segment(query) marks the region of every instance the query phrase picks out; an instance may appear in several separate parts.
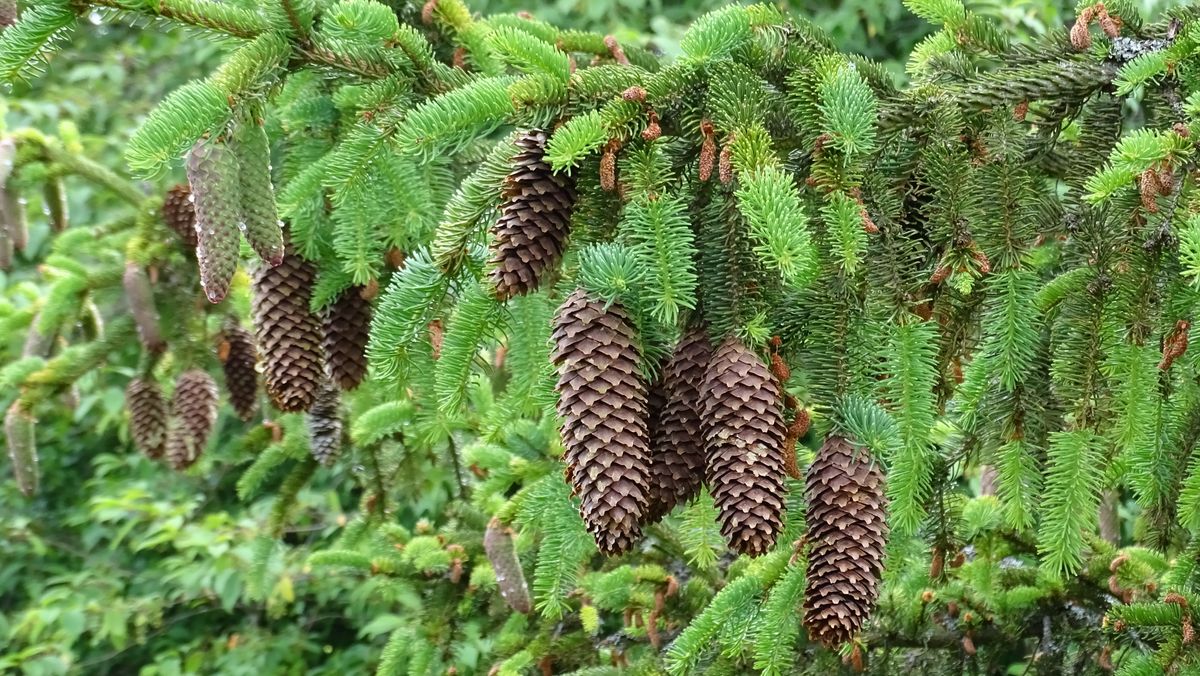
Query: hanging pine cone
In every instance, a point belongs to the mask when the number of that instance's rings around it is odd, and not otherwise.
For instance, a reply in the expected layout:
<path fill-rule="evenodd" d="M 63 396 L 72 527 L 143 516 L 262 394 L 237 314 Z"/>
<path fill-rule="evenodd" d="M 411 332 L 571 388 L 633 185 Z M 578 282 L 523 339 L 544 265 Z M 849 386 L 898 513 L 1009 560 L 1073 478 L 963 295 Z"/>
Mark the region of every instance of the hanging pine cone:
<path fill-rule="evenodd" d="M 870 615 L 878 595 L 888 528 L 884 477 L 865 450 L 838 436 L 829 436 L 807 471 L 807 540 L 809 551 L 804 623 L 810 635 L 829 647 L 837 646 L 853 638 Z"/>
<path fill-rule="evenodd" d="M 547 134 L 540 130 L 530 130 L 516 140 L 519 151 L 514 160 L 514 167 L 508 176 L 501 216 L 492 229 L 490 274 L 498 299 L 505 300 L 537 289 L 544 273 L 560 261 L 569 231 L 571 213 L 575 202 L 574 182 L 566 176 L 553 173 L 544 157 Z"/>
<path fill-rule="evenodd" d="M 189 432 L 184 422 L 177 418 L 170 418 L 168 422 L 168 431 L 164 454 L 165 460 L 172 469 L 183 470 L 194 464 L 203 450 L 197 439 Z"/>
<path fill-rule="evenodd" d="M 493 517 L 485 530 L 483 542 L 485 552 L 493 568 L 501 596 L 512 610 L 524 614 L 529 614 L 532 610 L 532 603 L 528 586 L 514 546 L 514 536 L 511 528 L 506 528 L 498 518 Z"/>
<path fill-rule="evenodd" d="M 321 356 L 321 336 L 319 320 L 310 311 L 311 288 L 315 278 L 315 269 L 311 264 L 299 257 L 289 245 L 283 261 L 276 267 L 260 265 L 254 279 L 254 321 L 256 342 L 264 364 L 265 387 L 275 405 L 284 412 L 304 411 L 309 408 L 324 377 Z"/>
<path fill-rule="evenodd" d="M 169 189 L 164 199 L 162 210 L 163 221 L 180 237 L 188 250 L 194 250 L 197 245 L 197 237 L 195 227 L 196 216 L 195 207 L 192 201 L 192 194 L 191 187 L 186 184 L 180 184 Z"/>
<path fill-rule="evenodd" d="M 574 291 L 557 310 L 552 337 L 555 344 L 552 360 L 558 367 L 558 412 L 562 419 L 562 439 L 566 450 L 567 474 L 576 494 L 582 499 L 581 514 L 602 553 L 610 555 L 626 552 L 641 536 L 640 523 L 648 505 L 650 483 L 646 388 L 639 369 L 640 357 L 632 325 L 622 307 L 590 299 L 582 289 Z"/>
<path fill-rule="evenodd" d="M 322 320 L 323 326 L 323 343 L 326 373 L 342 390 L 352 390 L 362 382 L 367 370 L 366 349 L 371 319 L 371 305 L 365 295 L 366 287 L 350 287 L 325 309 Z"/>
<path fill-rule="evenodd" d="M 43 186 L 43 194 L 45 209 L 52 232 L 60 233 L 66 230 L 69 225 L 69 211 L 65 187 L 61 174 L 48 177 Z"/>
<path fill-rule="evenodd" d="M 18 489 L 27 497 L 32 497 L 37 493 L 39 484 L 39 468 L 35 432 L 35 419 L 19 400 L 12 403 L 5 416 L 5 432 L 7 449 Z"/>
<path fill-rule="evenodd" d="M 661 407 L 655 407 L 655 391 L 651 391 L 651 410 L 652 491 L 647 517 L 647 523 L 658 522 L 678 504 L 693 499 L 703 484 L 705 456 L 700 420 L 701 403 L 700 390 L 712 351 L 706 332 L 698 329 L 690 332 L 682 338 L 664 369 L 661 383 L 657 390 L 662 398 Z"/>
<path fill-rule="evenodd" d="M 324 383 L 309 410 L 308 421 L 311 454 L 320 464 L 329 465 L 336 458 L 342 448 L 342 424 L 340 408 L 340 391 L 331 383 Z"/>
<path fill-rule="evenodd" d="M 202 370 L 193 369 L 183 373 L 178 377 L 172 398 L 171 409 L 173 416 L 182 422 L 184 429 L 193 439 L 198 449 L 203 450 L 216 421 L 218 398 L 216 383 L 210 375 Z"/>
<path fill-rule="evenodd" d="M 224 326 L 218 351 L 218 356 L 223 366 L 226 389 L 229 395 L 230 402 L 241 421 L 249 421 L 255 416 L 258 404 L 258 385 L 256 369 L 257 353 L 252 334 L 233 320 L 228 320 Z"/>
<path fill-rule="evenodd" d="M 159 316 L 155 303 L 149 277 L 141 266 L 131 261 L 126 263 L 123 279 L 123 284 L 129 308 L 142 343 L 148 351 L 155 353 L 161 352 L 165 347 L 159 327 Z"/>
<path fill-rule="evenodd" d="M 240 122 L 231 144 L 238 160 L 242 219 L 242 231 L 247 241 L 260 259 L 270 265 L 278 265 L 284 254 L 284 244 L 282 231 L 276 208 L 274 191 L 272 186 L 269 141 L 260 120 L 252 118 Z"/>
<path fill-rule="evenodd" d="M 136 447 L 149 458 L 156 459 L 162 457 L 166 443 L 168 414 L 167 405 L 160 389 L 155 381 L 136 378 L 129 382 L 126 389 L 126 406 L 129 416 L 129 428 L 131 437 Z"/>
<path fill-rule="evenodd" d="M 785 495 L 783 445 L 786 429 L 780 410 L 780 390 L 766 364 L 741 342 L 731 336 L 715 351 L 709 363 L 701 393 L 704 409 L 702 415 L 706 454 L 706 478 L 718 510 L 722 533 L 734 551 L 753 556 L 763 555 L 773 545 L 782 527 Z"/>
<path fill-rule="evenodd" d="M 191 149 L 187 158 L 187 172 L 195 208 L 195 230 L 197 237 L 196 253 L 200 271 L 201 282 L 209 302 L 220 302 L 227 295 L 232 277 L 236 271 L 239 256 L 241 215 L 238 164 L 234 154 L 223 142 L 200 139 Z"/>

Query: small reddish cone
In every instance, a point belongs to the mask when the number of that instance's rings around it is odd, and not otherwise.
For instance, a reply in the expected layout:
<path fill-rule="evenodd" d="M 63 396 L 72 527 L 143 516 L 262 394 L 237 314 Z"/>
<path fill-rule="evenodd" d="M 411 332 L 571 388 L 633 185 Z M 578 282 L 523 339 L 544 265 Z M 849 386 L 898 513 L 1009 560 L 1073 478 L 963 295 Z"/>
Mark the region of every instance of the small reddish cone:
<path fill-rule="evenodd" d="M 485 531 L 483 545 L 487 556 L 493 568 L 501 596 L 512 610 L 526 615 L 532 611 L 532 603 L 530 593 L 515 549 L 512 529 L 504 527 L 498 518 L 492 518 Z"/>
<path fill-rule="evenodd" d="M 321 348 L 321 328 L 319 320 L 309 309 L 311 292 L 316 273 L 314 267 L 296 254 L 289 244 L 283 261 L 277 266 L 260 265 L 255 275 L 253 312 L 256 342 L 263 364 L 265 387 L 276 407 L 285 412 L 305 411 L 310 407 L 324 378 Z"/>
<path fill-rule="evenodd" d="M 837 435 L 828 437 L 807 471 L 807 541 L 809 550 L 804 622 L 810 636 L 829 647 L 838 646 L 853 638 L 871 614 L 878 596 L 888 529 L 884 476 L 864 449 Z"/>
<path fill-rule="evenodd" d="M 197 245 L 197 237 L 195 227 L 196 215 L 190 186 L 186 184 L 180 184 L 169 189 L 164 199 L 162 210 L 163 220 L 180 238 L 188 250 L 194 250 Z"/>
<path fill-rule="evenodd" d="M 698 494 L 703 482 L 705 457 L 700 418 L 701 407 L 700 390 L 712 352 L 707 335 L 702 329 L 695 329 L 682 338 L 663 370 L 662 380 L 651 392 L 651 476 L 652 488 L 646 520 L 650 524 L 659 521 L 677 505 L 692 499 Z"/>
<path fill-rule="evenodd" d="M 257 354 L 252 334 L 233 320 L 228 320 L 222 331 L 218 352 L 218 357 L 222 363 L 226 387 L 231 405 L 241 420 L 248 421 L 254 417 L 258 407 L 258 378 L 256 370 Z"/>
<path fill-rule="evenodd" d="M 572 293 L 559 308 L 554 321 L 552 361 L 558 366 L 558 412 L 562 420 L 561 435 L 566 450 L 567 476 L 581 502 L 581 514 L 601 553 L 613 555 L 627 551 L 642 537 L 640 524 L 648 504 L 650 485 L 650 458 L 647 425 L 647 392 L 639 367 L 640 357 L 633 327 L 623 309 L 616 304 L 607 307 L 581 289 Z"/>
<path fill-rule="evenodd" d="M 497 297 L 502 300 L 528 293 L 537 289 L 545 272 L 561 260 L 569 230 L 570 218 L 576 198 L 573 181 L 564 175 L 554 173 L 544 158 L 547 133 L 540 130 L 530 130 L 515 140 L 519 150 L 507 180 L 501 216 L 492 229 L 490 276 Z"/>
<path fill-rule="evenodd" d="M 161 458 L 164 452 L 167 434 L 168 413 L 167 404 L 158 385 L 154 381 L 135 378 L 128 383 L 126 390 L 126 406 L 129 416 L 130 435 L 136 447 L 149 458 L 156 459 Z"/>
<path fill-rule="evenodd" d="M 341 293 L 324 311 L 322 321 L 324 357 L 327 376 L 342 390 L 353 390 L 362 382 L 367 370 L 366 350 L 372 313 L 372 308 L 364 287 L 350 287 Z"/>
<path fill-rule="evenodd" d="M 731 336 L 715 351 L 709 363 L 701 393 L 704 408 L 702 420 L 706 451 L 706 477 L 719 513 L 722 534 L 734 551 L 752 556 L 762 555 L 770 549 L 782 528 L 785 496 L 784 440 L 786 429 L 780 409 L 780 389 L 766 364 L 753 351 Z"/>
<path fill-rule="evenodd" d="M 216 383 L 206 372 L 194 369 L 181 374 L 177 380 L 171 403 L 171 416 L 168 421 L 167 439 L 165 449 L 165 458 L 172 469 L 181 470 L 193 465 L 204 449 L 216 421 L 218 397 Z"/>

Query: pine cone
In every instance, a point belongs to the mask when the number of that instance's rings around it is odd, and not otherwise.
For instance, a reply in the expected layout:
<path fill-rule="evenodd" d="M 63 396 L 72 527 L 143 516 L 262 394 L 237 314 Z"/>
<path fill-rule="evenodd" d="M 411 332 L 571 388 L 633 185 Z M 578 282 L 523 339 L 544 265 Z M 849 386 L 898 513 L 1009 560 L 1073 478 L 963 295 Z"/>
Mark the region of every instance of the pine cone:
<path fill-rule="evenodd" d="M 176 470 L 183 470 L 194 464 L 203 450 L 203 446 L 199 444 L 197 439 L 189 432 L 184 422 L 177 418 L 170 418 L 168 422 L 168 431 L 164 455 L 169 466 Z"/>
<path fill-rule="evenodd" d="M 25 497 L 32 497 L 37 493 L 39 484 L 39 473 L 35 431 L 35 420 L 31 413 L 25 409 L 19 400 L 13 402 L 5 415 L 5 432 L 7 449 L 18 488 Z"/>
<path fill-rule="evenodd" d="M 498 518 L 492 518 L 484 533 L 483 546 L 495 573 L 498 587 L 502 597 L 511 609 L 522 614 L 528 614 L 533 610 L 530 594 L 519 559 L 515 550 L 512 530 L 503 526 Z"/>
<path fill-rule="evenodd" d="M 572 180 L 563 175 L 554 174 L 544 157 L 547 134 L 540 130 L 530 130 L 516 140 L 519 151 L 514 160 L 514 167 L 508 176 L 501 216 L 492 229 L 490 276 L 498 298 L 504 300 L 536 290 L 544 273 L 561 260 L 569 230 L 571 214 L 576 197 Z"/>
<path fill-rule="evenodd" d="M 198 369 L 193 369 L 183 373 L 178 377 L 172 398 L 171 409 L 173 416 L 183 424 L 184 431 L 192 437 L 198 452 L 204 449 L 216 421 L 218 398 L 216 383 L 208 373 Z"/>
<path fill-rule="evenodd" d="M 575 290 L 557 310 L 552 337 L 556 347 L 551 358 L 558 367 L 558 413 L 563 419 L 561 435 L 566 449 L 567 477 L 582 500 L 581 513 L 601 552 L 611 556 L 629 550 L 641 535 L 640 523 L 648 505 L 650 486 L 650 458 L 647 427 L 647 392 L 639 368 L 640 356 L 632 327 L 624 310 L 615 304 L 606 309 L 604 303 L 589 298 L 584 290 Z"/>
<path fill-rule="evenodd" d="M 323 343 L 326 371 L 330 379 L 344 390 L 354 390 L 362 381 L 367 371 L 366 349 L 372 312 L 371 305 L 364 295 L 365 287 L 350 287 L 325 309 L 323 317 Z"/>
<path fill-rule="evenodd" d="M 159 327 L 159 318 L 149 278 L 144 269 L 130 260 L 126 265 L 123 277 L 123 284 L 130 311 L 136 325 L 140 340 L 147 350 L 155 354 L 166 348 Z"/>
<path fill-rule="evenodd" d="M 342 424 L 340 406 L 340 391 L 331 383 L 324 383 L 319 391 L 309 411 L 308 426 L 310 441 L 310 453 L 320 464 L 329 465 L 336 458 L 342 448 Z"/>
<path fill-rule="evenodd" d="M 196 218 L 195 227 L 198 242 L 196 252 L 202 285 L 210 302 L 220 302 L 227 295 L 232 277 L 236 271 L 239 256 L 241 215 L 238 164 L 234 154 L 224 143 L 201 140 L 192 147 L 187 158 L 187 174 L 191 186 Z"/>
<path fill-rule="evenodd" d="M 700 419 L 701 404 L 700 390 L 712 351 L 706 332 L 698 329 L 690 332 L 682 338 L 664 369 L 658 396 L 662 397 L 661 406 L 655 407 L 655 390 L 651 391 L 651 408 L 652 490 L 647 521 L 653 524 L 670 512 L 677 504 L 689 501 L 697 495 L 703 483 L 705 456 Z"/>
<path fill-rule="evenodd" d="M 306 411 L 312 404 L 319 386 L 324 377 L 322 372 L 320 323 L 309 309 L 312 285 L 315 277 L 315 267 L 295 254 L 289 245 L 283 261 L 276 267 L 260 266 L 255 276 L 254 287 L 254 319 L 256 340 L 264 365 L 265 387 L 275 405 L 283 412 Z"/>
<path fill-rule="evenodd" d="M 223 328 L 218 355 L 223 366 L 226 389 L 229 395 L 230 402 L 241 420 L 248 421 L 254 417 L 258 404 L 258 385 L 256 369 L 257 353 L 252 334 L 231 319 Z"/>
<path fill-rule="evenodd" d="M 238 159 L 243 233 L 251 247 L 262 260 L 272 266 L 279 264 L 284 255 L 284 244 L 282 231 L 276 208 L 274 192 L 271 179 L 270 146 L 265 131 L 258 120 L 251 119 L 239 123 L 232 147 Z"/>
<path fill-rule="evenodd" d="M 19 12 L 16 0 L 0 0 L 0 28 L 5 28 L 15 24 L 19 16 Z"/>
<path fill-rule="evenodd" d="M 45 208 L 52 232 L 61 233 L 69 227 L 69 211 L 64 182 L 61 175 L 53 175 L 48 178 L 43 186 L 43 195 Z"/>
<path fill-rule="evenodd" d="M 810 635 L 829 647 L 835 647 L 853 638 L 870 615 L 877 599 L 888 530 L 884 478 L 865 450 L 838 436 L 829 436 L 807 471 L 807 539 L 809 551 L 804 623 Z"/>
<path fill-rule="evenodd" d="M 135 378 L 128 383 L 126 390 L 126 407 L 128 411 L 130 435 L 136 447 L 149 458 L 157 459 L 163 456 L 167 434 L 168 409 L 160 388 L 154 381 Z"/>
<path fill-rule="evenodd" d="M 180 184 L 171 188 L 165 196 L 162 211 L 163 221 L 181 238 L 188 250 L 194 250 L 197 245 L 197 238 L 195 226 L 196 216 L 195 207 L 192 201 L 192 194 L 191 187 L 186 184 Z"/>
<path fill-rule="evenodd" d="M 785 495 L 783 445 L 786 429 L 780 410 L 778 386 L 768 368 L 753 352 L 736 339 L 728 338 L 715 352 L 708 366 L 700 395 L 704 405 L 702 417 L 706 454 L 706 478 L 718 510 L 722 534 L 736 552 L 753 556 L 763 555 L 773 545 L 782 527 Z"/>

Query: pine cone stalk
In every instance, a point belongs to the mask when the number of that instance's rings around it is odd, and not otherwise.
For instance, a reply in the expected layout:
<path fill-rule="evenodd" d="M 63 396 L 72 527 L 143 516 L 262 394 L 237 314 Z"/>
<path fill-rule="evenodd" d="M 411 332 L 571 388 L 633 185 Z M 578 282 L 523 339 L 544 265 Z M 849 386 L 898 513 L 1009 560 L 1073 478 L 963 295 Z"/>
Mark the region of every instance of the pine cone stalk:
<path fill-rule="evenodd" d="M 562 419 L 562 439 L 566 449 L 567 477 L 582 501 L 581 514 L 601 553 L 613 555 L 628 551 L 641 536 L 640 523 L 647 509 L 650 489 L 650 459 L 647 423 L 647 391 L 639 369 L 640 356 L 631 323 L 623 309 L 616 304 L 606 308 L 604 303 L 590 298 L 584 290 L 575 290 L 558 309 L 551 338 L 555 344 L 552 359 L 558 368 L 558 412 Z"/>
<path fill-rule="evenodd" d="M 702 419 L 705 444 L 705 475 L 719 513 L 722 533 L 732 549 L 741 554 L 760 556 L 768 551 L 782 530 L 785 501 L 783 444 L 786 430 L 780 408 L 780 390 L 767 365 L 752 351 L 735 338 L 727 338 L 714 353 L 709 363 L 701 393 L 704 404 Z"/>
<path fill-rule="evenodd" d="M 884 476 L 864 449 L 839 436 L 829 436 L 807 471 L 807 541 L 809 548 L 804 623 L 810 635 L 828 647 L 835 647 L 853 638 L 871 614 L 878 596 L 888 529 Z"/>

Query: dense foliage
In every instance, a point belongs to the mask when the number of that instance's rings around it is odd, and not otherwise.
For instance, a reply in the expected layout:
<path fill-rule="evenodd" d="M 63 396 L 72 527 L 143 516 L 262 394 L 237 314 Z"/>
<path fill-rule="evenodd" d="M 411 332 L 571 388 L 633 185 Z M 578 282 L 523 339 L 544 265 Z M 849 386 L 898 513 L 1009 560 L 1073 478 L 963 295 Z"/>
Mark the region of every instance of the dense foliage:
<path fill-rule="evenodd" d="M 648 5 L 559 3 L 534 17 L 494 3 L 473 14 L 461 1 L 291 0 L 0 0 L 0 77 L 16 85 L 0 146 L 0 388 L 12 481 L 0 487 L 4 534 L 0 542 L 0 668 L 28 673 L 771 673 L 1197 673 L 1200 594 L 1200 363 L 1187 341 L 1200 298 L 1200 196 L 1195 183 L 1195 140 L 1200 137 L 1200 10 L 1190 5 L 1155 14 L 1125 0 L 1026 10 L 949 0 L 832 4 L 810 17 L 768 5 Z M 91 106 L 88 82 L 104 82 L 113 106 Z M 128 138 L 123 121 L 145 116 Z"/>

